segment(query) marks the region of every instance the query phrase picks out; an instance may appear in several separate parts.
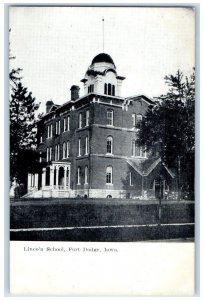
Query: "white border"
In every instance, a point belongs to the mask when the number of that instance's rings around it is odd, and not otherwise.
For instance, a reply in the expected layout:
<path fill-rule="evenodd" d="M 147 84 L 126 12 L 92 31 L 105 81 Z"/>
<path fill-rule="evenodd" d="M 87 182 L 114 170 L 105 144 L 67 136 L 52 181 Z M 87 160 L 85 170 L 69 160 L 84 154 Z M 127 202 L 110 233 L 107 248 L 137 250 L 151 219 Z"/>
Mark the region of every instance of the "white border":
<path fill-rule="evenodd" d="M 201 24 L 200 27 L 201 32 L 200 36 L 203 37 L 203 31 L 202 33 L 203 23 L 203 7 L 201 1 L 179 1 L 179 3 L 176 1 L 171 1 L 171 3 L 164 1 L 159 1 L 155 3 L 154 1 L 144 1 L 142 2 L 129 0 L 127 4 L 151 5 L 155 5 L 159 6 L 168 5 L 172 6 L 174 4 L 177 6 L 182 4 L 185 5 L 201 4 L 200 11 L 200 20 Z M 4 4 L 29 4 L 25 1 L 13 1 L 7 1 L 1 4 L 0 16 L 2 32 L 1 37 L 2 37 L 1 44 L 1 53 L 2 51 L 1 59 L 2 71 L 4 68 L 4 63 L 6 56 L 6 54 L 4 59 L 4 47 L 3 49 L 4 41 L 4 34 L 6 34 L 6 29 L 3 29 L 6 22 L 4 19 Z M 5 123 L 4 116 L 5 111 L 4 108 L 4 103 L 1 110 L 0 127 L 0 131 L 2 135 L 2 140 L 5 133 L 4 128 Z M 101 4 L 103 5 L 112 3 L 118 5 L 127 3 L 123 1 L 110 1 L 105 0 L 102 4 L 101 1 L 95 1 L 94 4 Z M 37 5 L 35 4 L 43 5 L 41 4 L 50 5 L 60 5 L 54 1 L 32 1 L 32 4 Z M 3 196 L 4 194 L 4 188 L 7 184 L 7 182 L 3 183 L 5 175 L 1 167 L 2 172 L 1 175 L 1 184 L 0 188 Z M 82 0 L 79 2 L 67 2 L 63 1 L 59 4 L 86 4 L 87 1 Z M 3 224 L 3 218 L 4 212 L 3 201 L 1 201 L 1 205 L 0 209 L 1 213 L 1 225 Z M 201 271 L 200 275 L 203 279 L 203 262 L 201 256 L 200 261 Z M 1 279 L 1 290 L 2 300 L 5 297 L 4 292 L 4 287 Z M 200 253 L 203 253 L 203 237 L 200 241 Z M 8 260 L 8 249 L 6 244 L 5 247 L 5 259 Z M 200 293 L 199 297 L 203 299 L 203 293 L 202 284 L 201 284 L 200 289 Z M 200 104 L 201 118 L 203 111 L 203 101 L 201 100 Z M 203 142 L 201 139 L 200 146 L 200 153 L 203 153 Z M 203 228 L 203 218 L 201 214 L 200 219 L 200 228 Z M 200 211 L 203 212 L 204 210 L 203 203 L 201 200 L 200 205 Z M 201 45 L 200 52 L 203 53 L 203 40 L 200 41 Z M 200 120 L 200 128 L 203 129 L 203 117 Z M 201 171 L 203 164 L 203 159 L 201 156 L 200 159 Z M 3 226 L 1 226 L 1 236 L 4 237 Z M 200 98 L 202 100 L 203 91 L 202 84 Z M 16 297 L 19 299 L 28 299 L 31 297 Z M 1 99 L 4 99 L 3 89 L 0 89 L 2 91 L 1 95 Z M 5 277 L 1 276 L 5 281 L 8 277 L 8 274 L 5 274 Z M 202 199 L 203 192 L 200 190 L 200 199 Z M 203 70 L 201 69 L 200 75 L 203 79 Z M 198 140 L 199 134 L 197 134 L 197 147 L 198 145 Z M 1 247 L 1 254 L 3 254 L 3 247 Z M 4 257 L 3 259 L 1 255 L 1 262 L 4 262 Z M 44 299 L 46 297 L 37 297 L 40 299 Z M 202 58 L 200 61 L 200 65 L 202 65 Z M 198 238 L 196 242 L 198 249 Z M 197 199 L 199 196 L 199 191 L 197 194 Z M 5 242 L 7 242 L 7 237 L 5 237 Z M 59 299 L 59 297 L 54 297 L 54 299 Z M 199 47 L 198 41 L 196 46 Z M 198 60 L 197 62 L 197 70 L 198 68 Z M 6 226 L 9 222 L 5 222 Z M 0 157 L 4 159 L 3 155 Z M 197 248 L 197 255 L 199 251 Z M 91 5 L 94 2 L 90 2 Z M 8 300 L 11 297 L 7 297 Z M 194 296 L 189 298 L 195 298 Z M 203 282 L 200 278 L 201 283 Z M 1 150 L 4 148 L 2 146 Z M 196 175 L 199 177 L 199 174 Z M 196 234 L 198 235 L 198 231 Z"/>

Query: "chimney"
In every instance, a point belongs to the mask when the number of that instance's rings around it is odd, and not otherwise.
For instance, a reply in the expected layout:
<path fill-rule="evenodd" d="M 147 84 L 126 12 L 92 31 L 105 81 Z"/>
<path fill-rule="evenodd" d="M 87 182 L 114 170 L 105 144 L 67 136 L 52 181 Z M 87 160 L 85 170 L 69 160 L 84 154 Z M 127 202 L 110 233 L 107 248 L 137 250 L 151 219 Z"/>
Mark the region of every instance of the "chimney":
<path fill-rule="evenodd" d="M 54 104 L 52 100 L 48 100 L 46 103 L 46 113 L 50 113 L 49 112 L 51 108 Z"/>
<path fill-rule="evenodd" d="M 73 101 L 78 99 L 79 97 L 79 90 L 80 90 L 79 86 L 73 85 L 73 87 L 72 85 L 70 89 L 71 91 L 71 100 L 73 100 Z"/>

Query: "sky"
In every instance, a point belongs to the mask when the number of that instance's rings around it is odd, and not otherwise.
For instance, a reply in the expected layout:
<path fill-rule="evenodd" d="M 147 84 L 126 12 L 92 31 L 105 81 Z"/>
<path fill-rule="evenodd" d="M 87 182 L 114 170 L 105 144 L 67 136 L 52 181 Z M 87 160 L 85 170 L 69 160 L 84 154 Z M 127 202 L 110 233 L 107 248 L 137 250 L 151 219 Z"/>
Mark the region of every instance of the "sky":
<path fill-rule="evenodd" d="M 123 83 L 122 96 L 127 97 L 142 94 L 152 98 L 158 96 L 167 91 L 167 87 L 164 82 L 165 75 L 174 74 L 179 69 L 186 75 L 190 74 L 195 64 L 195 19 L 194 10 L 187 8 L 178 8 L 106 7 L 11 7 L 9 12 L 10 42 L 11 53 L 17 57 L 10 62 L 10 67 L 22 67 L 23 84 L 31 91 L 37 102 L 41 102 L 40 111 L 45 111 L 45 102 L 51 99 L 57 104 L 62 104 L 70 100 L 70 87 L 75 84 L 80 86 L 80 96 L 84 95 L 83 85 L 80 81 L 83 77 L 93 58 L 103 51 L 103 32 L 102 21 L 104 17 L 104 52 L 110 54 L 116 66 L 118 75 L 126 77 Z"/>

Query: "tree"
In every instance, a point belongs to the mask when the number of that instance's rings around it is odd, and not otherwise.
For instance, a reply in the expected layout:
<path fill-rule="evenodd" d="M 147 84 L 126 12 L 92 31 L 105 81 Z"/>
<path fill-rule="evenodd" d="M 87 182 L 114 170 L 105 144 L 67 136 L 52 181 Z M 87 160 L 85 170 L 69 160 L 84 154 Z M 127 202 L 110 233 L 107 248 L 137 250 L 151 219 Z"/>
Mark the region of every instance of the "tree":
<path fill-rule="evenodd" d="M 11 183 L 15 178 L 18 183 L 22 183 L 26 184 L 27 176 L 28 171 L 33 172 L 38 169 L 37 161 L 39 161 L 38 155 L 35 150 L 36 144 L 36 136 L 35 113 L 39 106 L 40 105 L 35 102 L 35 98 L 32 97 L 32 93 L 28 92 L 27 88 L 23 86 L 22 82 L 22 78 L 20 75 L 22 69 L 19 68 L 15 69 L 11 69 L 9 74 L 10 88 L 10 177 Z M 16 58 L 10 55 L 10 60 Z"/>
<path fill-rule="evenodd" d="M 194 172 L 195 136 L 194 114 L 195 94 L 195 75 L 194 70 L 190 77 L 184 77 L 182 73 L 178 69 L 176 75 L 170 75 L 165 77 L 165 83 L 169 86 L 169 90 L 166 95 L 162 95 L 156 98 L 154 105 L 149 108 L 146 115 L 140 124 L 138 124 L 137 141 L 138 146 L 143 146 L 154 155 L 160 156 L 162 160 L 168 167 L 173 168 L 177 175 L 179 192 L 182 188 L 194 192 Z"/>

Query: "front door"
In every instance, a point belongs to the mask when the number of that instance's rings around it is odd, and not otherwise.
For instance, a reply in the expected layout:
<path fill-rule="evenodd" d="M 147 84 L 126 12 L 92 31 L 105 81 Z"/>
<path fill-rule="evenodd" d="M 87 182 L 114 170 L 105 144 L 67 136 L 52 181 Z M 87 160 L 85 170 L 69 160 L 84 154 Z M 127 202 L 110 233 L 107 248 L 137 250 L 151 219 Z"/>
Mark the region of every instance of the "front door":
<path fill-rule="evenodd" d="M 164 193 L 164 180 L 162 178 L 159 178 L 155 179 L 155 198 L 158 199 L 163 199 Z"/>

